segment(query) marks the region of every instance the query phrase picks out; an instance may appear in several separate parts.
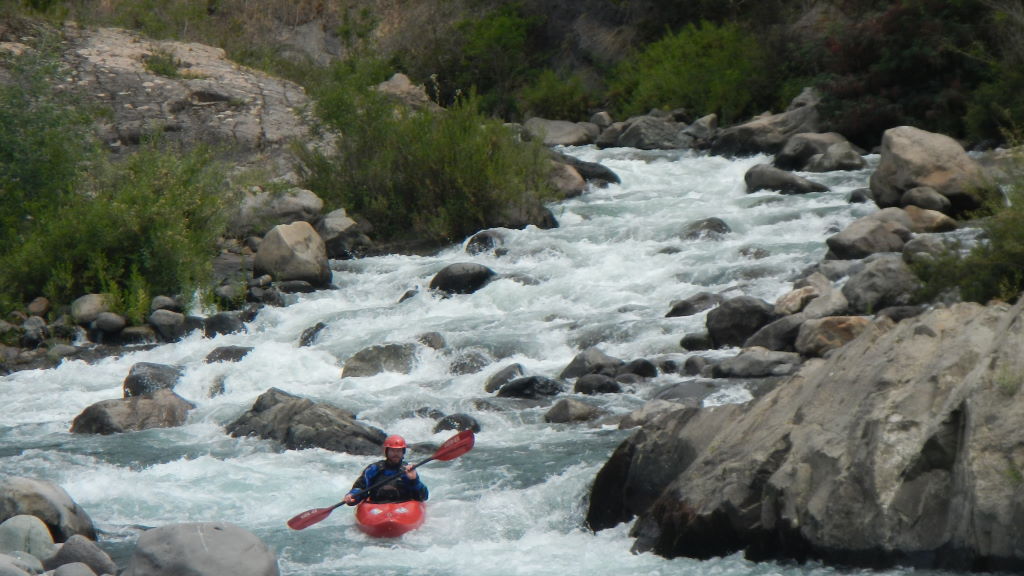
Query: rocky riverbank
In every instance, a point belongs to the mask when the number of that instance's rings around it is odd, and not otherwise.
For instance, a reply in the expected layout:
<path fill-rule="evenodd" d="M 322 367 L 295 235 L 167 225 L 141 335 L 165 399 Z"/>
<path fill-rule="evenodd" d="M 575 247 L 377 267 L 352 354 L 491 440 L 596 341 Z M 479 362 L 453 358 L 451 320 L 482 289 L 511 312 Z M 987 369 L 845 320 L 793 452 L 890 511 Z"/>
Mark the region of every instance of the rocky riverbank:
<path fill-rule="evenodd" d="M 1018 546 L 1020 435 L 1015 429 L 1020 368 L 1017 363 L 1020 305 L 909 306 L 917 282 L 906 263 L 936 253 L 963 214 L 987 200 L 994 179 L 951 138 L 904 126 L 887 131 L 871 187 L 850 199 L 875 202 L 881 209 L 828 239 L 830 255 L 776 302 L 708 294 L 665 304 L 671 316 L 707 311 L 706 333 L 680 334 L 684 365 L 653 358 L 612 358 L 597 347 L 585 350 L 558 374 L 532 374 L 513 364 L 480 386 L 497 397 L 552 404 L 545 418 L 554 423 L 616 422 L 580 401 L 580 395 L 616 393 L 622 385 L 667 372 L 768 382 L 747 405 L 701 409 L 699 394 L 660 398 L 619 424 L 636 430 L 596 478 L 587 521 L 596 530 L 636 518 L 637 548 L 662 554 L 704 557 L 744 550 L 753 558 L 813 558 L 864 565 L 906 564 L 954 569 L 1020 569 L 1024 555 Z M 262 306 L 286 306 L 292 293 L 330 289 L 330 260 L 357 256 L 372 243 L 366 229 L 343 213 L 322 214 L 315 194 L 295 186 L 282 196 L 252 190 L 236 221 L 239 238 L 227 239 L 219 261 L 226 273 L 219 295 L 227 302 L 249 301 L 249 307 L 204 318 L 190 317 L 173 297 L 155 299 L 146 326 L 130 327 L 110 312 L 102 295 L 83 296 L 61 321 L 46 324 L 47 303 L 38 302 L 1 330 L 16 334 L 21 346 L 3 348 L 5 369 L 46 368 L 66 359 L 121 353 L 125 346 L 156 346 L 198 329 L 210 336 L 241 331 Z M 302 118 L 303 96 L 294 86 L 223 63 L 223 55 L 200 46 L 148 42 L 121 31 L 83 32 L 71 43 L 77 81 L 114 110 L 107 140 L 112 149 L 132 145 L 140 128 L 167 124 L 173 137 L 232 141 L 246 162 L 281 167 L 281 181 L 293 181 L 286 142 L 306 134 Z M 863 166 L 861 153 L 839 134 L 819 133 L 817 99 L 807 91 L 786 111 L 720 129 L 714 117 L 690 118 L 683 112 L 647 115 L 615 122 L 604 113 L 583 124 L 534 119 L 520 133 L 549 143 L 701 150 L 724 155 L 772 154 L 774 162 L 753 168 L 743 180 L 749 191 L 774 190 L 787 194 L 821 190 L 806 173 Z M 339 409 L 270 389 L 226 433 L 268 437 L 288 448 L 318 447 L 369 454 L 382 435 Z M 251 574 L 277 573 L 260 542 L 224 524 L 184 524 L 147 531 L 126 573 L 136 576 L 179 572 L 174 559 L 159 559 L 149 546 L 205 566 L 198 573 L 217 574 L 223 560 L 254 562 Z M 74 420 L 73 432 L 103 434 L 181 424 L 192 405 L 173 391 L 178 375 L 173 366 L 136 366 L 126 377 L 123 397 L 95 403 Z M 453 370 L 473 371 L 474 358 L 448 348 L 437 334 L 423 334 L 419 341 L 366 348 L 344 362 L 343 375 L 409 371 L 418 346 L 450 353 Z M 466 263 L 437 273 L 429 288 L 448 294 L 470 294 L 496 277 L 492 269 Z M 46 519 L 53 514 L 24 503 L 0 508 L 0 521 L 36 517 L 66 553 L 97 535 L 87 527 L 60 532 Z M 567 196 L 618 178 L 609 171 L 560 156 L 556 173 Z M 29 546 L 45 570 L 59 567 L 37 523 L 23 519 L 14 546 Z M 187 63 L 192 74 L 172 81 L 145 72 L 144 59 L 159 48 Z M 489 230 L 468 241 L 467 250 L 501 252 L 501 230 Z M 466 414 L 434 414 L 439 430 L 477 426 Z M 694 237 L 728 234 L 724 221 L 694 222 Z M 31 485 L 29 500 L 60 489 L 30 480 L 8 480 Z M 222 350 L 210 363 L 241 358 L 245 349 Z M 737 350 L 725 361 L 700 352 L 710 348 Z M 83 562 L 93 574 L 113 573 L 109 564 Z M 197 537 L 206 542 L 215 558 L 195 552 Z M 0 503 L 22 488 L 0 486 Z M 318 327 L 310 326 L 302 341 L 314 342 Z M 59 511 L 78 508 L 60 496 Z M 401 94 L 417 94 L 397 78 Z"/>

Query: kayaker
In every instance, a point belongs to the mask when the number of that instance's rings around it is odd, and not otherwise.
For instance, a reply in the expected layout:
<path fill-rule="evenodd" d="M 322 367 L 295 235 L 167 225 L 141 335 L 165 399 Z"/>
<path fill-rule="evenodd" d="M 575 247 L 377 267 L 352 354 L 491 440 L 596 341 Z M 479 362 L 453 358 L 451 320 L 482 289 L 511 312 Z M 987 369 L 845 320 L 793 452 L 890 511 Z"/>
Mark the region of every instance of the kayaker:
<path fill-rule="evenodd" d="M 391 435 L 386 438 L 383 444 L 385 458 L 366 467 L 355 482 L 351 491 L 344 496 L 343 502 L 351 506 L 368 497 L 373 502 L 399 502 L 411 500 L 424 501 L 428 499 L 428 489 L 419 478 L 416 470 L 408 467 L 404 462 L 407 445 L 403 437 L 398 435 Z M 375 488 L 368 493 L 364 492 L 364 488 L 378 482 L 384 478 L 399 475 L 403 476 Z"/>

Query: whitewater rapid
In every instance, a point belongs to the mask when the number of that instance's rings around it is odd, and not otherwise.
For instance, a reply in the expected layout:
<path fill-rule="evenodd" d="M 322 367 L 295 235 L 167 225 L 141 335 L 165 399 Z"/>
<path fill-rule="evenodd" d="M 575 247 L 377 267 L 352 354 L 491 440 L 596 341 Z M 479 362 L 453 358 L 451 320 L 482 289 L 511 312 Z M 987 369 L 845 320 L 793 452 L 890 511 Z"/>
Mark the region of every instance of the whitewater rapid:
<path fill-rule="evenodd" d="M 672 302 L 705 291 L 775 300 L 826 253 L 825 239 L 876 207 L 847 201 L 852 190 L 866 186 L 870 170 L 804 175 L 831 187 L 830 192 L 788 196 L 770 192 L 746 193 L 742 175 L 766 156 L 733 160 L 687 152 L 582 147 L 562 151 L 612 168 L 623 182 L 550 206 L 561 226 L 555 229 L 502 230 L 504 254 L 469 255 L 458 245 L 433 256 L 390 256 L 332 262 L 334 290 L 294 296 L 286 308 L 264 308 L 244 333 L 205 339 L 195 333 L 178 342 L 88 364 L 71 360 L 54 369 L 21 372 L 0 378 L 0 462 L 2 473 L 48 479 L 62 486 L 91 516 L 101 534 L 100 543 L 123 567 L 141 530 L 177 522 L 228 521 L 259 535 L 278 556 L 282 574 L 324 576 L 345 574 L 478 576 L 596 574 L 805 575 L 836 572 L 831 568 L 750 563 L 737 556 L 701 562 L 632 554 L 627 525 L 593 534 L 583 527 L 590 483 L 616 446 L 630 433 L 614 426 L 612 418 L 642 406 L 660 387 L 687 380 L 680 374 L 664 374 L 618 394 L 588 398 L 613 417 L 595 425 L 555 425 L 543 421 L 548 407 L 522 407 L 484 392 L 486 378 L 512 363 L 521 363 L 529 373 L 555 378 L 579 351 L 593 345 L 618 358 L 687 358 L 678 341 L 685 333 L 703 331 L 704 315 L 666 319 Z M 434 419 L 422 416 L 423 409 L 471 414 L 482 426 L 473 451 L 451 462 L 432 462 L 420 471 L 431 492 L 426 525 L 398 540 L 370 540 L 355 528 L 350 508 L 337 509 L 327 520 L 300 532 L 288 530 L 284 522 L 301 511 L 337 503 L 370 458 L 315 449 L 287 452 L 269 440 L 228 437 L 223 430 L 270 387 L 347 408 L 365 422 L 416 443 L 442 443 L 452 432 L 433 433 Z M 121 396 L 124 377 L 136 362 L 170 363 L 185 368 L 175 392 L 197 404 L 183 427 L 106 436 L 71 435 L 71 420 L 92 403 Z M 448 352 L 423 348 L 412 373 L 342 379 L 344 360 L 364 347 L 390 342 L 412 342 L 428 331 L 443 335 Z M 424 289 L 438 270 L 454 262 L 477 262 L 496 270 L 498 278 L 475 294 L 441 299 Z M 684 239 L 685 225 L 711 216 L 723 219 L 733 231 L 719 241 Z M 213 348 L 232 345 L 254 348 L 237 363 L 204 363 Z M 453 375 L 449 365 L 457 354 L 475 354 L 487 360 L 480 372 Z M 326 324 L 312 346 L 299 347 L 301 333 L 321 321 Z M 712 402 L 745 401 L 745 391 L 723 387 Z M 419 286 L 417 296 L 399 303 L 404 293 Z M 408 456 L 415 462 L 429 455 L 422 450 Z"/>

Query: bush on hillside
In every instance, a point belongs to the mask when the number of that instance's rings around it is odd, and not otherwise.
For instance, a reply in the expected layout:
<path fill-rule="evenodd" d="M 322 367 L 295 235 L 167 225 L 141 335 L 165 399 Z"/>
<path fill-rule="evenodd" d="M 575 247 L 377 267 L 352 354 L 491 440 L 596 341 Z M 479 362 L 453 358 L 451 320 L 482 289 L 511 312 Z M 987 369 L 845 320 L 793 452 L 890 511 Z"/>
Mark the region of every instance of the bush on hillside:
<path fill-rule="evenodd" d="M 617 69 L 611 83 L 613 95 L 618 102 L 618 118 L 645 113 L 654 108 L 684 108 L 699 116 L 716 112 L 723 123 L 730 123 L 748 113 L 767 96 L 775 92 L 771 82 L 764 74 L 764 56 L 756 39 L 736 24 L 729 23 L 720 25 L 704 22 L 697 26 L 690 24 L 678 32 L 649 45 L 639 54 L 624 61 Z"/>
<path fill-rule="evenodd" d="M 977 244 L 965 251 L 959 244 L 950 246 L 947 251 L 935 260 L 923 260 L 914 264 L 914 271 L 923 280 L 923 287 L 918 297 L 921 301 L 928 302 L 954 289 L 963 300 L 984 303 L 994 299 L 1015 302 L 1024 288 L 1024 184 L 1024 174 L 1019 174 L 1015 186 L 1010 187 L 1004 205 L 993 207 L 994 214 L 984 219 L 981 225 L 983 234 Z"/>
<path fill-rule="evenodd" d="M 37 48 L 7 62 L 11 82 L 0 83 L 0 244 L 10 246 L 47 211 L 60 204 L 73 192 L 80 165 L 95 158 L 97 149 L 90 135 L 91 116 L 71 94 L 54 89 L 53 85 L 60 72 L 53 50 L 54 38 L 45 38 Z"/>
<path fill-rule="evenodd" d="M 943 0 L 902 0 L 881 5 L 868 2 L 861 13 L 851 13 L 852 26 L 836 27 L 823 48 L 814 52 L 827 79 L 821 86 L 826 96 L 826 117 L 831 119 L 832 128 L 867 149 L 877 145 L 884 130 L 895 125 L 908 124 L 958 137 L 965 134 L 963 120 L 971 93 L 987 75 L 986 55 L 992 53 L 991 37 L 979 32 L 987 29 L 989 11 L 982 8 L 981 0 L 950 2 Z"/>
<path fill-rule="evenodd" d="M 534 81 L 520 90 L 518 94 L 519 108 L 527 118 L 534 116 L 545 118 L 578 121 L 586 120 L 591 107 L 591 100 L 580 78 L 575 75 L 565 78 L 550 69 L 544 69 Z"/>
<path fill-rule="evenodd" d="M 408 110 L 369 87 L 382 79 L 381 63 L 362 59 L 359 64 L 347 63 L 335 66 L 327 85 L 315 94 L 317 114 L 327 128 L 340 133 L 333 153 L 306 150 L 303 157 L 309 170 L 306 184 L 333 207 L 341 207 L 372 222 L 378 240 L 425 241 L 435 244 L 457 241 L 489 225 L 488 219 L 509 206 L 547 196 L 549 167 L 547 153 L 539 143 L 519 143 L 501 122 L 482 115 L 472 94 L 442 112 Z"/>
<path fill-rule="evenodd" d="M 151 298 L 158 294 L 191 296 L 194 290 L 210 282 L 217 240 L 224 229 L 229 199 L 223 188 L 222 171 L 216 167 L 209 152 L 198 148 L 190 151 L 160 150 L 152 146 L 117 164 L 97 163 L 78 175 L 75 193 L 39 216 L 19 241 L 0 257 L 0 290 L 11 305 L 42 294 L 58 304 L 67 303 L 83 293 L 104 292 L 114 296 L 114 307 L 138 324 L 145 318 Z"/>

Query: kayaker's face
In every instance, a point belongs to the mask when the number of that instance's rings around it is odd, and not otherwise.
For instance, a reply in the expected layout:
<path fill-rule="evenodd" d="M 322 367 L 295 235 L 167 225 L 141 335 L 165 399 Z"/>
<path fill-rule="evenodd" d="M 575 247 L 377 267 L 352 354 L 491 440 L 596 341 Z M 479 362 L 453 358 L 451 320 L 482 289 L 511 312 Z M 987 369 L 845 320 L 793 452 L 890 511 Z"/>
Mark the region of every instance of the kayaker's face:
<path fill-rule="evenodd" d="M 405 450 L 398 448 L 386 448 L 385 451 L 386 460 L 391 463 L 396 464 L 400 463 L 403 459 Z"/>

